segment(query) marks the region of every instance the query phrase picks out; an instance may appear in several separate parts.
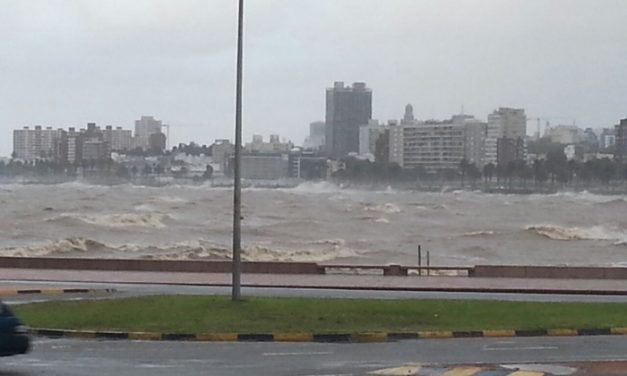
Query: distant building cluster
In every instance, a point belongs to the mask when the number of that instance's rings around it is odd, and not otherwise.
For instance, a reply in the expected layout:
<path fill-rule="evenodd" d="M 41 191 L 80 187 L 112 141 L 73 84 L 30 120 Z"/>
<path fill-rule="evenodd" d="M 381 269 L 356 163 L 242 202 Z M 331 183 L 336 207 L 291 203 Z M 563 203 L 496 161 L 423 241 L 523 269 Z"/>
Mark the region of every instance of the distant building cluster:
<path fill-rule="evenodd" d="M 348 87 L 342 82 L 335 82 L 333 87 L 326 89 L 326 111 L 325 122 L 315 122 L 310 125 L 310 134 L 304 145 L 314 150 L 323 150 L 326 156 L 336 159 L 352 155 L 360 156 L 382 162 L 394 162 L 405 168 L 422 168 L 433 171 L 457 168 L 463 159 L 480 167 L 489 163 L 508 163 L 513 160 L 524 159 L 526 155 L 525 142 L 527 120 L 524 109 L 510 108 L 499 108 L 489 115 L 487 123 L 468 115 L 460 114 L 446 120 L 417 120 L 414 115 L 412 105 L 407 105 L 402 119 L 389 121 L 383 124 L 372 118 L 372 90 L 367 87 L 365 83 L 355 83 Z M 325 131 L 322 138 L 320 130 L 324 127 Z"/>
<path fill-rule="evenodd" d="M 142 116 L 135 124 L 135 136 L 132 131 L 118 127 L 106 126 L 103 130 L 94 123 L 88 123 L 86 129 L 77 129 L 71 126 L 67 130 L 48 127 L 36 126 L 32 128 L 26 127 L 13 131 L 13 157 L 26 161 L 31 161 L 44 159 L 65 163 L 75 163 L 87 160 L 96 160 L 109 159 L 112 152 L 128 152 L 133 150 L 146 151 L 164 151 L 166 146 L 166 136 L 162 132 L 162 122 L 150 116 Z"/>
<path fill-rule="evenodd" d="M 441 120 L 430 119 L 422 120 L 417 117 L 411 104 L 407 104 L 401 118 L 381 122 L 373 118 L 373 92 L 363 81 L 348 85 L 338 81 L 326 90 L 325 120 L 309 123 L 309 134 L 301 148 L 273 133 L 266 139 L 257 133 L 243 147 L 241 172 L 244 179 L 325 178 L 343 169 L 347 160 L 367 160 L 398 169 L 419 170 L 431 174 L 473 165 L 476 171 L 486 167 L 515 166 L 520 162 L 546 158 L 547 153 L 562 150 L 567 159 L 585 160 L 610 157 L 627 162 L 627 119 L 623 119 L 615 127 L 598 130 L 590 128 L 581 129 L 574 124 L 560 124 L 550 127 L 548 118 L 528 117 L 523 108 L 500 107 L 488 114 L 485 121 L 463 113 Z M 26 161 L 48 160 L 75 165 L 89 161 L 111 159 L 116 152 L 116 162 L 126 163 L 133 168 L 150 171 L 158 166 L 180 177 L 190 173 L 194 176 L 229 175 L 233 170 L 233 154 L 235 146 L 229 140 L 219 139 L 209 146 L 193 143 L 174 146 L 164 158 L 150 159 L 163 154 L 167 147 L 169 126 L 151 116 L 143 116 L 135 122 L 134 131 L 110 126 L 102 128 L 90 122 L 85 129 L 57 129 L 39 126 L 13 130 L 14 158 Z M 527 121 L 537 121 L 537 130 L 534 137 L 527 136 Z M 540 133 L 541 121 L 546 121 L 544 133 Z"/>

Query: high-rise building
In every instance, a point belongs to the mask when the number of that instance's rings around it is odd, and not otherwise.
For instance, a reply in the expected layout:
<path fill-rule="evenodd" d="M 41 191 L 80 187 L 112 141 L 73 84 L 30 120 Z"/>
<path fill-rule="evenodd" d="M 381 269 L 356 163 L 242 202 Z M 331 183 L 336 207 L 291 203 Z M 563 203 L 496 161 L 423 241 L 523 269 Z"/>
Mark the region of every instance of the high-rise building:
<path fill-rule="evenodd" d="M 56 150 L 58 143 L 63 131 L 54 129 L 48 127 L 44 129 L 40 126 L 35 126 L 35 128 L 24 127 L 23 129 L 14 130 L 13 135 L 13 147 L 15 157 L 21 159 L 29 161 L 40 159 L 53 159 L 57 153 Z"/>
<path fill-rule="evenodd" d="M 130 151 L 133 147 L 132 130 L 125 130 L 120 127 L 113 128 L 111 125 L 105 127 L 105 128 L 102 132 L 104 136 L 104 140 L 109 144 L 111 151 Z"/>
<path fill-rule="evenodd" d="M 371 119 L 368 124 L 360 126 L 359 131 L 359 155 L 367 155 L 369 154 L 374 156 L 376 149 L 376 144 L 378 139 L 385 131 L 389 127 L 383 124 L 379 124 L 379 120 Z"/>
<path fill-rule="evenodd" d="M 616 139 L 615 129 L 610 128 L 606 128 L 602 130 L 600 137 L 600 147 L 601 149 L 605 149 L 613 147 L 615 145 Z"/>
<path fill-rule="evenodd" d="M 523 142 L 526 135 L 526 126 L 527 120 L 524 109 L 505 108 L 501 107 L 488 116 L 487 132 L 487 136 L 485 144 L 485 151 L 483 165 L 490 163 L 496 164 L 499 160 L 498 155 L 498 140 L 502 138 L 513 139 L 515 140 L 520 138 Z M 505 144 L 514 144 L 518 145 L 518 142 Z"/>
<path fill-rule="evenodd" d="M 389 142 L 389 156 L 390 162 L 394 162 L 405 168 L 416 168 L 421 167 L 431 171 L 450 169 L 457 169 L 461 160 L 465 158 L 464 142 L 465 138 L 465 124 L 456 124 L 449 120 L 443 122 L 435 121 L 390 127 Z"/>
<path fill-rule="evenodd" d="M 455 170 L 459 168 L 460 162 L 464 159 L 480 168 L 483 158 L 485 141 L 487 130 L 487 124 L 469 115 L 455 115 L 451 119 L 443 121 L 435 121 L 431 120 L 425 122 L 413 120 L 411 124 L 403 124 L 389 127 L 389 147 L 387 151 L 389 155 L 389 161 L 396 163 L 405 168 L 423 168 L 430 171 L 447 170 Z M 401 123 L 406 122 L 404 118 Z"/>
<path fill-rule="evenodd" d="M 322 121 L 318 121 L 310 123 L 310 128 L 309 135 L 306 139 L 304 145 L 305 148 L 310 149 L 317 151 L 321 150 L 325 145 L 325 123 Z"/>
<path fill-rule="evenodd" d="M 355 83 L 351 86 L 345 86 L 343 82 L 335 82 L 333 87 L 326 90 L 326 118 L 325 149 L 327 154 L 331 157 L 338 158 L 343 157 L 352 152 L 359 153 L 359 129 L 360 125 L 367 124 L 372 115 L 372 91 L 366 87 L 366 83 Z"/>
<path fill-rule="evenodd" d="M 485 146 L 487 135 L 487 123 L 486 123 L 475 118 L 471 115 L 460 114 L 452 116 L 452 123 L 460 125 L 464 125 L 464 157 L 468 163 L 473 164 L 479 168 L 482 168 L 485 154 Z"/>
<path fill-rule="evenodd" d="M 162 133 L 162 121 L 156 119 L 152 116 L 142 116 L 140 119 L 135 121 L 135 147 L 139 147 L 143 150 L 148 150 L 150 147 L 150 136 L 154 134 Z"/>
<path fill-rule="evenodd" d="M 627 118 L 620 120 L 620 123 L 615 126 L 615 158 L 622 162 L 627 160 Z"/>

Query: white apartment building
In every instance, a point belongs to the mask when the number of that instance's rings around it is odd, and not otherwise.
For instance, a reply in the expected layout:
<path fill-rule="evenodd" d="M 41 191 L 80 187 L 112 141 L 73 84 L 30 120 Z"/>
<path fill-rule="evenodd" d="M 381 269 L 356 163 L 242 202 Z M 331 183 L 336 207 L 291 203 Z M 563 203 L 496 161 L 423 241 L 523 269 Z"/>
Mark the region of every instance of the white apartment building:
<path fill-rule="evenodd" d="M 552 143 L 569 144 L 575 144 L 580 142 L 583 131 L 579 128 L 575 126 L 571 125 L 557 125 L 559 126 L 552 127 L 546 131 L 546 135 L 550 138 Z"/>
<path fill-rule="evenodd" d="M 451 121 L 445 122 L 430 122 L 422 124 L 404 125 L 390 128 L 390 161 L 398 163 L 402 168 L 410 168 L 423 167 L 428 170 L 457 169 L 461 160 L 465 157 L 464 143 L 465 139 L 465 126 L 461 124 L 455 124 Z"/>
<path fill-rule="evenodd" d="M 24 127 L 23 129 L 14 130 L 13 135 L 13 148 L 16 158 L 30 161 L 38 159 L 54 158 L 55 156 L 59 141 L 62 136 L 63 131 L 50 128 L 52 127 L 43 128 L 40 126 L 35 126 L 35 128 Z"/>
<path fill-rule="evenodd" d="M 462 159 L 466 159 L 480 168 L 483 159 L 485 142 L 487 131 L 487 124 L 469 115 L 455 115 L 452 119 L 440 122 L 436 121 L 422 122 L 414 121 L 410 125 L 406 120 L 404 125 L 390 126 L 389 153 L 390 162 L 395 162 L 405 168 L 423 167 L 428 170 L 433 171 L 448 169 L 458 169 Z"/>
<path fill-rule="evenodd" d="M 483 165 L 490 163 L 496 164 L 498 160 L 497 149 L 498 139 L 501 138 L 515 139 L 520 138 L 524 139 L 526 135 L 526 126 L 527 120 L 524 109 L 505 108 L 501 107 L 488 116 L 487 133 L 485 144 L 485 149 L 483 161 Z"/>

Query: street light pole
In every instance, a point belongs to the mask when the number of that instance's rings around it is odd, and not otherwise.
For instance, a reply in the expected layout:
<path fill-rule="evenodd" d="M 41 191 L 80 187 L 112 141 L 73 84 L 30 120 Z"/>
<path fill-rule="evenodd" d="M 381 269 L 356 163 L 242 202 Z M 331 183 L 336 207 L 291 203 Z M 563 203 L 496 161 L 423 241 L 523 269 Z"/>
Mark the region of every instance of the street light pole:
<path fill-rule="evenodd" d="M 232 267 L 232 300 L 236 301 L 241 299 L 241 198 L 241 155 L 242 133 L 242 80 L 243 46 L 243 16 L 244 0 L 239 0 L 238 13 L 237 65 L 236 82 L 236 109 L 235 132 L 234 178 L 234 199 L 233 222 L 233 244 Z"/>

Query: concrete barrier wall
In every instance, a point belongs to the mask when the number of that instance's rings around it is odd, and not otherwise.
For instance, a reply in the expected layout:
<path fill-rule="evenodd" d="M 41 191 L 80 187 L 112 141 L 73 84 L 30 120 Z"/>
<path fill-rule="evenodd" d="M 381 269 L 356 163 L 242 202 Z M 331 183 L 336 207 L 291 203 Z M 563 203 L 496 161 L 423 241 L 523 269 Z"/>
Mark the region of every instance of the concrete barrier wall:
<path fill-rule="evenodd" d="M 0 268 L 54 269 L 73 270 L 152 271 L 221 273 L 231 273 L 231 261 L 190 261 L 168 260 L 113 259 L 51 258 L 9 257 L 0 257 Z M 242 262 L 242 269 L 244 273 L 277 274 L 319 274 L 324 273 L 324 269 L 319 268 L 316 263 L 305 263 L 291 262 L 287 263 L 277 262 Z"/>
<path fill-rule="evenodd" d="M 571 267 L 549 266 L 503 266 L 479 265 L 474 267 L 469 275 L 470 277 L 505 278 L 538 278 L 561 279 L 627 279 L 627 268 L 607 267 Z"/>

